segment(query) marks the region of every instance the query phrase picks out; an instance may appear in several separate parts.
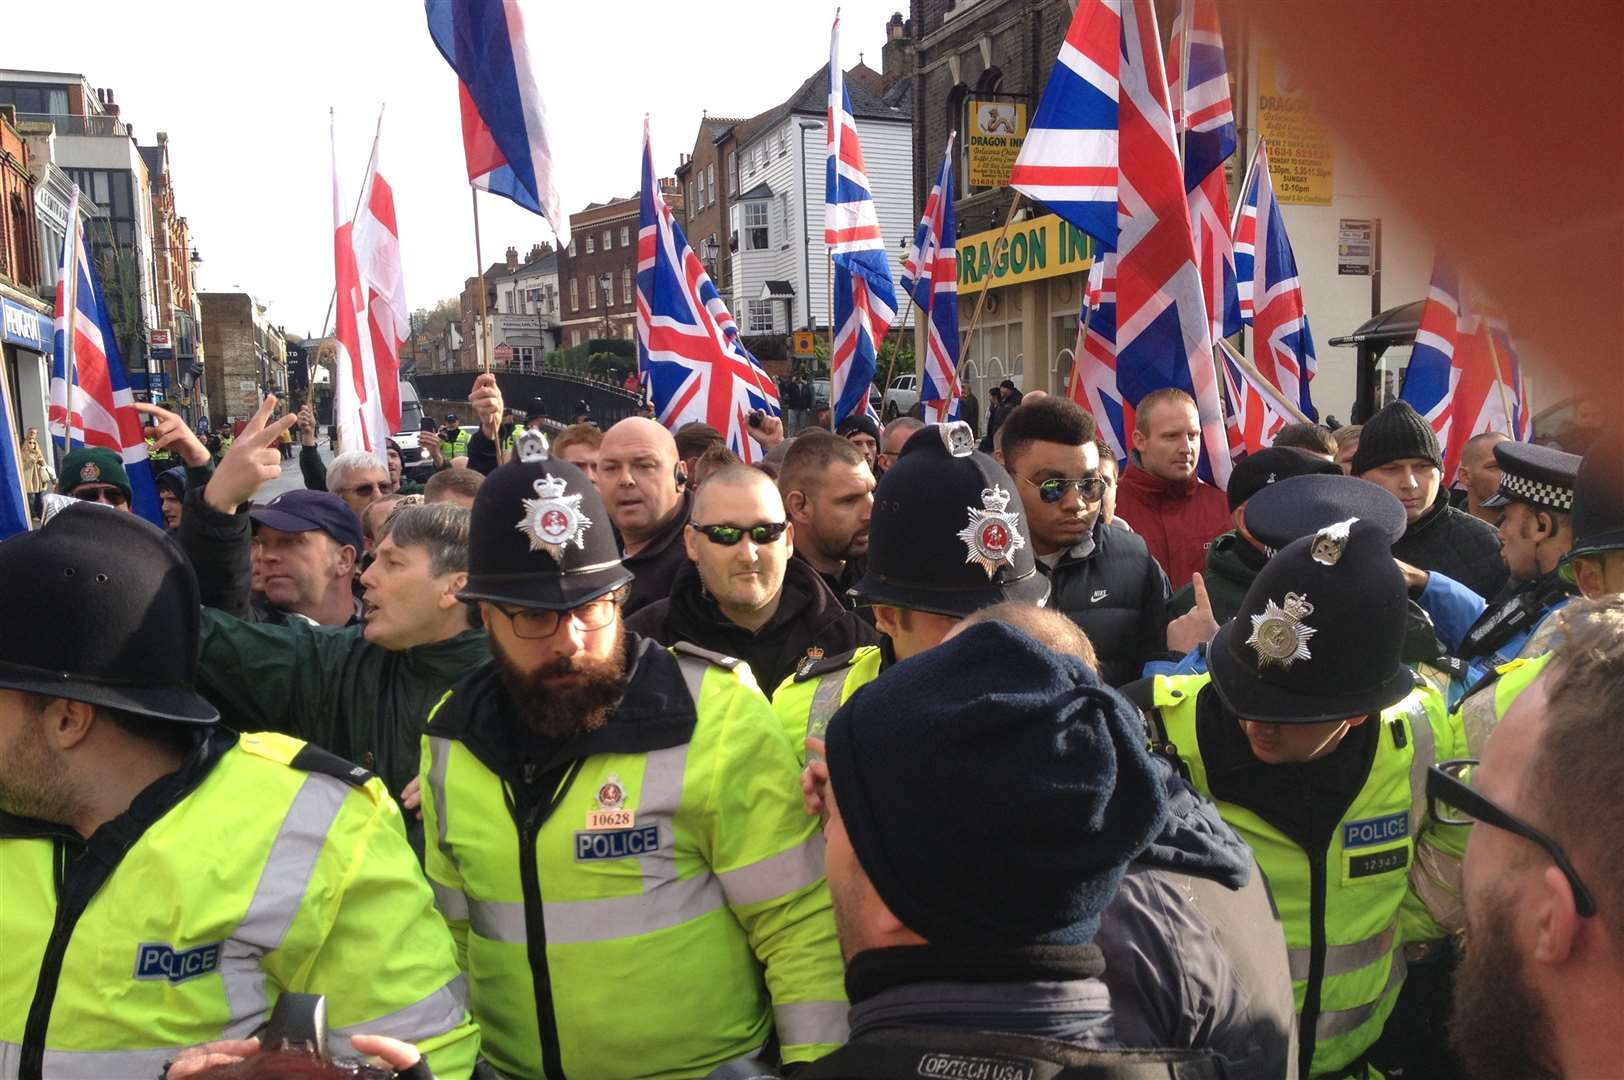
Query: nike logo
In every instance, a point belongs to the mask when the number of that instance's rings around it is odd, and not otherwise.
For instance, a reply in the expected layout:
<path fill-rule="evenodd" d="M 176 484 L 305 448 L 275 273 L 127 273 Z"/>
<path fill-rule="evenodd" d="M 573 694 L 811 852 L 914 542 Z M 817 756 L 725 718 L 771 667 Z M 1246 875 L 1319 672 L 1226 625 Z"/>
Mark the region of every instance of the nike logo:
<path fill-rule="evenodd" d="M 1090 603 L 1097 603 L 1104 599 L 1109 595 L 1108 590 L 1102 589 L 1093 591 Z"/>

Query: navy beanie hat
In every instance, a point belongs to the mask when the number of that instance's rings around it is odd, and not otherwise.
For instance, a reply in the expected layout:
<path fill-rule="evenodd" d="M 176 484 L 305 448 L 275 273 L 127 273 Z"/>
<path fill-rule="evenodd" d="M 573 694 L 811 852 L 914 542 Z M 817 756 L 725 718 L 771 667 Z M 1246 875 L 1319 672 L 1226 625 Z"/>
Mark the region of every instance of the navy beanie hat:
<path fill-rule="evenodd" d="M 933 944 L 1083 944 L 1091 940 L 1127 866 L 1160 833 L 1168 813 L 1164 786 L 1145 747 L 1146 732 L 1138 711 L 1076 658 L 1055 653 L 1003 623 L 984 623 L 891 668 L 853 695 L 832 719 L 826 737 L 827 762 L 840 816 L 858 861 L 893 915 Z"/>

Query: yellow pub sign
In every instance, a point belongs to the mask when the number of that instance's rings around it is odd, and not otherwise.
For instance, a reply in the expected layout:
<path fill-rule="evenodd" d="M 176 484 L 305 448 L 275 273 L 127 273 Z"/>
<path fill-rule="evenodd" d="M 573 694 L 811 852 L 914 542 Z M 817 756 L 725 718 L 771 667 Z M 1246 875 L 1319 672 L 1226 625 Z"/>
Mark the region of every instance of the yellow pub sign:
<path fill-rule="evenodd" d="M 995 288 L 1062 275 L 1088 272 L 1093 262 L 1093 240 L 1082 231 L 1051 213 L 1014 224 L 1000 243 L 1001 228 L 960 238 L 958 242 L 958 290 L 961 295 L 974 293 L 988 287 Z"/>

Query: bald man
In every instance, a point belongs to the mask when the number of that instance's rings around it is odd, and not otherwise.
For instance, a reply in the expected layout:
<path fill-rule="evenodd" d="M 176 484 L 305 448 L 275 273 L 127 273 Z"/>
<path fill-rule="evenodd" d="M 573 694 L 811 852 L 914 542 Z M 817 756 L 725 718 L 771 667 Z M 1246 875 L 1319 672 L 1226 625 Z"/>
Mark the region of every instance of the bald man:
<path fill-rule="evenodd" d="M 728 464 L 710 474 L 695 495 L 684 541 L 689 563 L 678 570 L 669 595 L 655 600 L 626 621 L 627 629 L 668 646 L 683 641 L 747 661 L 759 686 L 768 694 L 802 666 L 881 640 L 868 624 L 845 609 L 817 571 L 803 560 L 792 558 L 794 534 L 777 487 L 763 471 L 739 464 Z"/>
<path fill-rule="evenodd" d="M 622 612 L 628 616 L 658 599 L 668 596 L 678 571 L 688 564 L 681 534 L 690 515 L 691 498 L 673 435 L 654 420 L 633 416 L 615 423 L 602 438 L 594 482 L 605 504 L 622 549 L 624 566 L 636 575 Z"/>

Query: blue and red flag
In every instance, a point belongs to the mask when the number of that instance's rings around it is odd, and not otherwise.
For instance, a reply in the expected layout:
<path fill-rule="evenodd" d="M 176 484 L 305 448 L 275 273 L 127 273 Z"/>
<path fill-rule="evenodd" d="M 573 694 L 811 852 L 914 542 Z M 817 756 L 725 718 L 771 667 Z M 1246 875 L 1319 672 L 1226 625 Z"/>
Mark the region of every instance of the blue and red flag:
<path fill-rule="evenodd" d="M 1124 406 L 1133 406 L 1154 389 L 1179 388 L 1195 400 L 1203 435 L 1199 475 L 1221 487 L 1227 486 L 1230 463 L 1209 321 L 1167 91 L 1168 86 L 1153 5 L 1135 0 L 1080 0 L 1035 118 L 1012 173 L 1011 185 L 1093 236 L 1102 250 L 1116 253 L 1116 381 Z"/>
<path fill-rule="evenodd" d="M 1428 419 L 1438 436 L 1444 459 L 1444 483 L 1449 486 L 1457 475 L 1465 443 L 1475 435 L 1497 430 L 1524 442 L 1531 436 L 1531 419 L 1519 360 L 1503 317 L 1463 283 L 1454 269 L 1441 257 L 1436 258 L 1429 290 L 1399 396 Z"/>
<path fill-rule="evenodd" d="M 1273 189 L 1265 142 L 1260 139 L 1244 184 L 1234 226 L 1235 263 L 1239 274 L 1240 313 L 1244 321 L 1253 327 L 1253 362 L 1261 375 L 1311 419 L 1317 419 L 1309 387 L 1318 369 L 1297 268 L 1282 214 Z"/>
<path fill-rule="evenodd" d="M 760 460 L 765 455 L 750 435 L 749 414 L 756 409 L 777 416 L 781 411 L 775 383 L 738 340 L 737 326 L 663 197 L 653 165 L 648 125 L 645 118 L 637 278 L 637 327 L 639 370 L 660 423 L 672 431 L 693 420 L 708 423 L 723 434 L 730 449 L 747 463 Z"/>
<path fill-rule="evenodd" d="M 562 246 L 569 243 L 569 223 L 555 181 L 544 104 L 534 79 L 519 0 L 425 0 L 429 30 L 438 49 L 457 74 L 468 177 L 472 186 L 506 197 L 547 219 Z"/>
<path fill-rule="evenodd" d="M 956 235 L 952 175 L 953 150 L 956 134 L 950 135 L 939 175 L 930 193 L 910 251 L 903 264 L 902 288 L 919 310 L 922 324 L 928 328 L 920 393 L 926 423 L 941 423 L 958 419 L 962 390 L 956 376 L 959 354 Z"/>
<path fill-rule="evenodd" d="M 1183 170 L 1193 236 L 1209 316 L 1210 334 L 1214 342 L 1238 333 L 1242 327 L 1224 162 L 1235 153 L 1237 141 L 1224 48 L 1215 0 L 1187 0 L 1176 16 L 1167 60 L 1175 131 L 1182 136 Z M 1193 13 L 1191 30 L 1186 34 L 1185 15 Z"/>
<path fill-rule="evenodd" d="M 1115 348 L 1116 300 L 1115 253 L 1102 253 L 1093 260 L 1086 289 L 1067 396 L 1095 417 L 1100 437 L 1108 444 L 1119 464 L 1126 462 L 1129 444 L 1126 432 L 1129 409 L 1125 409 L 1117 384 L 1116 352 Z"/>
<path fill-rule="evenodd" d="M 49 428 L 64 452 L 78 446 L 103 447 L 120 455 L 131 484 L 133 510 L 162 528 L 164 523 L 144 437 L 141 415 L 136 411 L 113 326 L 89 250 L 78 211 L 79 192 L 75 186 L 68 210 L 69 227 L 62 251 L 56 300 L 53 369 L 50 390 Z"/>
<path fill-rule="evenodd" d="M 876 373 L 878 349 L 896 316 L 897 299 L 885 242 L 877 219 L 858 134 L 839 59 L 839 16 L 831 31 L 830 86 L 827 112 L 825 242 L 834 265 L 834 332 L 831 362 L 831 401 L 835 425 L 853 412 L 870 410 L 869 391 Z"/>
<path fill-rule="evenodd" d="M 1253 453 L 1271 445 L 1280 428 L 1296 419 L 1279 390 L 1263 380 L 1255 378 L 1240 364 L 1226 342 L 1220 342 L 1221 367 L 1231 408 L 1227 421 L 1231 453 L 1235 457 Z"/>

